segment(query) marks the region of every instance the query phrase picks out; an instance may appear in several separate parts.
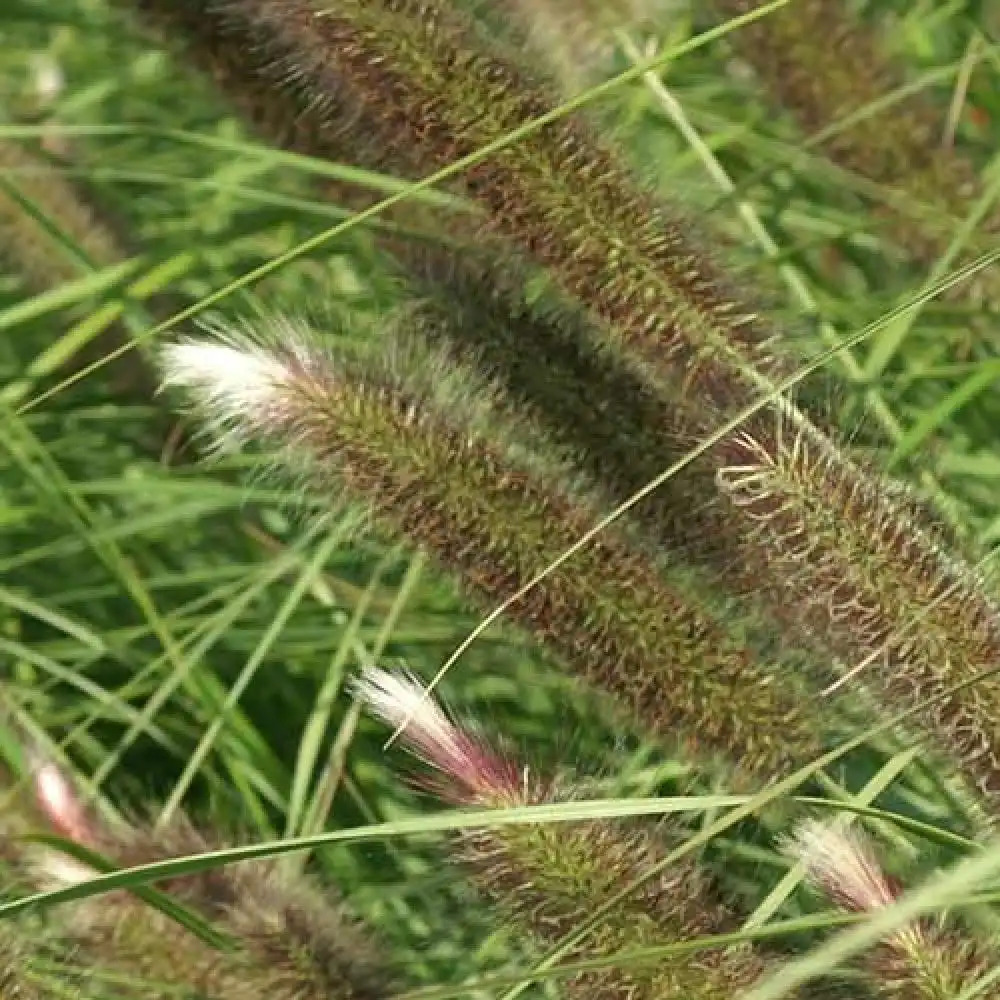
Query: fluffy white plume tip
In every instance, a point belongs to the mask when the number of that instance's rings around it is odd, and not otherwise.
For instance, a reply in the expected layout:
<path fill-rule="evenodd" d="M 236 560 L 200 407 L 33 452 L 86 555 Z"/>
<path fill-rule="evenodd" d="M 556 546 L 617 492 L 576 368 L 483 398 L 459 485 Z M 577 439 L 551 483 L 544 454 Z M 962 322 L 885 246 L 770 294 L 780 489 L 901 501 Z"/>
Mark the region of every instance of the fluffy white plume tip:
<path fill-rule="evenodd" d="M 841 906 L 852 911 L 870 912 L 893 903 L 897 896 L 869 847 L 859 834 L 817 821 L 807 821 L 799 827 L 789 845 L 789 852 L 803 864 L 811 881 L 826 892 Z"/>
<path fill-rule="evenodd" d="M 409 750 L 443 775 L 444 779 L 428 782 L 427 787 L 444 798 L 460 803 L 510 801 L 518 801 L 523 795 L 517 763 L 498 753 L 473 731 L 455 723 L 434 699 L 427 694 L 418 680 L 407 672 L 392 672 L 377 668 L 367 668 L 354 684 L 354 691 L 372 713 L 394 729 L 402 729 L 402 739 Z"/>
<path fill-rule="evenodd" d="M 293 377 L 289 366 L 274 353 L 258 345 L 206 340 L 183 340 L 163 347 L 160 354 L 164 386 L 184 389 L 212 416 L 222 422 L 240 424 L 272 409 L 280 401 L 283 389 Z"/>
<path fill-rule="evenodd" d="M 69 839 L 82 843 L 90 843 L 93 839 L 92 825 L 86 809 L 68 779 L 56 765 L 50 762 L 42 762 L 34 772 L 34 793 L 38 806 L 57 832 Z"/>
<path fill-rule="evenodd" d="M 460 755 L 463 742 L 461 732 L 435 700 L 425 692 L 418 679 L 406 671 L 391 672 L 377 667 L 367 667 L 353 685 L 356 696 L 366 704 L 371 713 L 394 729 L 405 725 L 403 736 L 408 746 L 431 765 L 447 770 L 445 763 Z"/>

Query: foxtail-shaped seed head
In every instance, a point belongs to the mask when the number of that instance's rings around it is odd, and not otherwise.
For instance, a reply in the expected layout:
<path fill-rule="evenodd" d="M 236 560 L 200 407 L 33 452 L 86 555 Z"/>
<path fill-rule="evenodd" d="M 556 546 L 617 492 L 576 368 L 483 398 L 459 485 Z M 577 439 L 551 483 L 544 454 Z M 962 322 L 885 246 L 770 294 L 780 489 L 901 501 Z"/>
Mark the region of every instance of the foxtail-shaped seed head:
<path fill-rule="evenodd" d="M 923 516 L 901 501 L 899 488 L 891 488 L 879 474 L 856 463 L 829 442 L 778 418 L 760 421 L 719 445 L 719 488 L 731 504 L 748 552 L 769 573 L 775 601 L 784 602 L 795 593 L 798 619 L 853 671 L 853 682 L 873 692 L 884 703 L 919 708 L 921 721 L 995 806 L 1000 791 L 1000 684 L 986 672 L 1000 664 L 1000 612 L 980 576 L 950 553 Z"/>
<path fill-rule="evenodd" d="M 472 166 L 460 179 L 460 188 L 483 208 L 485 225 L 549 269 L 557 281 L 598 316 L 612 339 L 658 364 L 670 359 L 676 387 L 700 405 L 729 403 L 755 384 L 751 362 L 772 367 L 771 333 L 691 237 L 691 224 L 640 186 L 620 158 L 580 119 L 567 117 L 526 135 L 503 151 Z M 232 17 L 249 26 L 275 68 L 322 116 L 324 105 L 338 106 L 345 87 L 386 146 L 411 151 L 421 174 L 451 164 L 458 158 L 475 152 L 551 109 L 555 99 L 496 51 L 457 8 L 440 0 L 353 0 L 324 8 L 308 0 L 227 0 Z"/>
<path fill-rule="evenodd" d="M 227 356 L 209 343 L 168 346 L 162 354 L 166 383 L 186 388 L 202 418 L 222 441 L 257 439 L 327 489 L 336 482 L 373 509 L 383 522 L 427 549 L 479 599 L 495 605 L 538 578 L 510 608 L 511 617 L 557 654 L 569 670 L 615 696 L 637 722 L 702 757 L 726 756 L 749 774 L 770 778 L 794 761 L 810 759 L 824 728 L 797 694 L 794 680 L 770 673 L 690 595 L 665 583 L 657 567 L 616 531 L 604 531 L 563 565 L 563 556 L 594 523 L 597 513 L 548 474 L 457 418 L 453 400 L 445 410 L 432 385 L 447 378 L 447 366 L 420 381 L 375 357 L 334 358 L 302 332 L 286 328 L 278 345 L 247 344 L 247 359 L 233 359 L 232 366 L 255 381 L 234 383 L 219 365 Z M 242 350 L 230 337 L 225 350 Z"/>
<path fill-rule="evenodd" d="M 998 956 L 969 933 L 962 933 L 941 923 L 914 922 L 892 931 L 880 942 L 877 950 L 866 958 L 865 967 L 880 996 L 897 1000 L 950 1000 L 968 990 L 996 963 Z M 902 894 L 901 886 L 885 874 L 870 844 L 862 835 L 841 825 L 808 821 L 799 827 L 789 845 L 789 851 L 805 868 L 810 881 L 848 913 L 874 913 L 896 901 Z"/>
<path fill-rule="evenodd" d="M 56 910 L 56 929 L 65 945 L 83 964 L 142 984 L 143 997 L 167 999 L 184 990 L 220 1000 L 378 1000 L 391 992 L 391 974 L 365 934 L 328 890 L 307 877 L 291 875 L 275 861 L 261 860 L 239 865 L 218 867 L 161 882 L 159 887 L 233 938 L 233 949 L 221 949 L 197 936 L 170 917 L 127 891 L 114 891 L 85 899 Z M 35 793 L 54 830 L 126 867 L 225 848 L 228 839 L 200 830 L 182 816 L 164 828 L 152 828 L 145 822 L 113 826 L 97 822 L 81 804 L 65 775 L 52 762 L 42 762 L 35 772 Z M 97 874 L 92 867 L 53 849 L 24 846 L 16 862 L 36 889 L 58 889 L 88 880 Z"/>
<path fill-rule="evenodd" d="M 507 824 L 465 834 L 457 840 L 457 855 L 483 891 L 517 922 L 531 930 L 544 943 L 555 943 L 607 904 L 607 912 L 574 952 L 576 958 L 607 958 L 611 964 L 618 951 L 668 944 L 733 928 L 733 918 L 715 896 L 706 876 L 690 860 L 664 868 L 665 849 L 657 838 L 637 826 L 608 821 Z M 491 747 L 481 735 L 452 720 L 411 676 L 368 667 L 354 689 L 376 715 L 394 727 L 404 725 L 402 741 L 439 773 L 433 785 L 446 800 L 461 804 L 507 808 L 568 801 L 580 794 L 570 778 L 543 779 L 505 752 Z M 764 973 L 764 960 L 748 947 L 689 956 L 672 957 L 651 965 L 624 965 L 575 977 L 569 985 L 574 996 L 674 1000 L 729 1000 Z M 616 897 L 634 882 L 634 891 Z"/>
<path fill-rule="evenodd" d="M 366 704 L 370 712 L 394 728 L 405 725 L 404 731 L 407 748 L 442 777 L 432 787 L 442 799 L 470 804 L 479 803 L 496 804 L 507 799 L 516 800 L 520 794 L 521 778 L 514 764 L 492 749 L 486 741 L 467 726 L 463 727 L 454 722 L 435 698 L 425 692 L 414 677 L 406 673 L 371 669 L 365 671 L 355 685 L 355 695 Z"/>

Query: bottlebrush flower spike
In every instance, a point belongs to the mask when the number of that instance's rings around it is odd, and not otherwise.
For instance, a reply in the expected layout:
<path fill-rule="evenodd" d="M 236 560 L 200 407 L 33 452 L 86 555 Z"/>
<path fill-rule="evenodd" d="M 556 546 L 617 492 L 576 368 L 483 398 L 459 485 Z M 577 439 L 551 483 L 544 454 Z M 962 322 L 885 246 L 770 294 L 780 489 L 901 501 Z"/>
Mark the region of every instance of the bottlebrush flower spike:
<path fill-rule="evenodd" d="M 462 243 L 458 251 L 398 239 L 388 242 L 407 279 L 428 300 L 408 318 L 427 335 L 456 345 L 462 359 L 475 352 L 474 366 L 500 382 L 513 399 L 531 409 L 554 440 L 571 451 L 576 461 L 618 501 L 632 495 L 694 443 L 713 411 L 696 399 L 693 415 L 684 413 L 673 390 L 661 391 L 622 351 L 609 348 L 602 326 L 579 305 L 549 294 L 543 306 L 526 303 L 523 286 L 532 271 L 501 240 L 484 241 L 477 232 L 481 219 L 453 216 L 447 220 L 448 234 Z M 126 4 L 162 28 L 161 34 L 208 72 L 227 99 L 267 141 L 308 155 L 413 177 L 433 164 L 420 141 L 401 140 L 383 99 L 368 101 L 334 57 L 319 64 L 319 22 L 327 16 L 305 0 L 137 0 Z M 650 535 L 674 550 L 711 559 L 711 570 L 730 563 L 731 542 L 715 507 L 714 471 L 704 462 L 665 483 L 636 511 Z M 356 205 L 357 197 L 338 189 L 336 196 Z"/>
<path fill-rule="evenodd" d="M 39 818 L 53 833 L 92 849 L 98 846 L 101 828 L 96 818 L 85 804 L 65 772 L 51 760 L 34 751 L 28 751 L 28 758 L 31 768 L 30 787 L 33 799 L 33 822 L 27 824 L 37 826 Z M 30 877 L 46 886 L 54 886 L 81 881 L 93 876 L 93 869 L 63 852 L 46 848 L 23 848 L 19 845 L 10 849 L 9 854 L 15 867 L 24 867 Z"/>
<path fill-rule="evenodd" d="M 484 249 L 475 217 L 456 215 L 445 220 L 448 236 L 460 240 L 460 250 L 416 240 L 382 240 L 423 302 L 405 315 L 399 337 L 406 340 L 418 326 L 426 340 L 454 344 L 463 361 L 474 353 L 474 366 L 502 384 L 512 399 L 531 408 L 552 438 L 572 451 L 587 473 L 601 479 L 614 499 L 624 500 L 675 461 L 681 450 L 695 442 L 690 427 L 678 418 L 676 404 L 601 343 L 602 333 L 578 305 L 547 296 L 544 305 L 526 302 L 523 286 L 535 275 L 507 246 L 495 240 Z M 154 24 L 173 49 L 193 57 L 243 119 L 266 141 L 310 156 L 405 176 L 418 175 L 417 161 L 404 159 L 413 146 L 378 142 L 379 122 L 352 95 L 346 79 L 334 86 L 331 66 L 326 68 L 329 91 L 320 103 L 302 89 L 306 84 L 270 56 L 270 31 L 258 21 L 256 5 L 204 0 L 136 0 L 128 5 Z M 724 532 L 714 512 L 713 471 L 702 468 L 666 482 L 637 512 L 650 534 L 684 550 L 724 549 Z M 358 193 L 338 186 L 332 193 L 340 203 L 361 205 Z M 408 202 L 403 207 L 406 225 L 421 225 Z M 321 192 L 332 195 L 325 180 Z"/>
<path fill-rule="evenodd" d="M 236 950 L 219 950 L 128 892 L 110 892 L 63 908 L 61 930 L 72 949 L 106 972 L 142 981 L 142 996 L 169 1000 L 182 988 L 218 1000 L 375 1000 L 391 994 L 392 984 L 384 962 L 378 961 L 367 938 L 330 899 L 330 893 L 302 877 L 286 878 L 272 862 L 252 862 L 170 880 L 161 887 L 235 938 Z M 153 832 L 142 827 L 104 832 L 99 847 L 123 868 L 226 847 L 221 839 L 204 836 L 182 818 L 166 830 Z M 47 890 L 73 884 L 95 875 L 86 865 L 52 863 L 52 852 L 41 862 L 29 858 L 29 868 Z"/>
<path fill-rule="evenodd" d="M 470 168 L 461 180 L 461 189 L 485 209 L 484 224 L 548 268 L 562 285 L 602 318 L 611 336 L 657 362 L 676 361 L 675 381 L 699 403 L 727 401 L 758 382 L 749 361 L 771 368 L 770 335 L 751 310 L 730 294 L 729 280 L 708 262 L 689 238 L 690 226 L 639 186 L 619 157 L 599 142 L 580 119 L 566 118 L 522 138 L 518 143 Z M 320 115 L 326 102 L 339 109 L 350 94 L 364 118 L 375 123 L 379 141 L 412 154 L 421 173 L 441 167 L 479 149 L 552 108 L 551 94 L 531 86 L 517 68 L 484 47 L 482 34 L 456 9 L 440 0 L 349 0 L 324 9 L 308 0 L 227 0 L 223 7 L 265 50 L 277 79 L 283 74 L 297 93 L 307 94 Z"/>
<path fill-rule="evenodd" d="M 186 389 L 200 415 L 222 442 L 257 440 L 325 489 L 339 481 L 349 494 L 370 504 L 382 521 L 426 549 L 476 597 L 493 605 L 553 565 L 596 521 L 596 512 L 570 496 L 553 480 L 486 439 L 461 416 L 462 401 L 435 399 L 437 385 L 448 380 L 447 364 L 423 372 L 423 385 L 400 371 L 415 359 L 333 358 L 315 345 L 304 331 L 283 322 L 268 338 L 273 344 L 235 339 L 180 343 L 163 349 L 164 383 Z M 813 759 L 824 728 L 809 699 L 800 698 L 793 678 L 771 674 L 754 661 L 748 651 L 684 594 L 665 585 L 655 565 L 633 549 L 626 538 L 608 530 L 547 576 L 510 608 L 510 616 L 559 656 L 569 670 L 615 696 L 637 722 L 700 756 L 723 755 L 747 773 L 770 778 L 793 763 Z M 224 369 L 243 372 L 237 385 Z M 466 406 L 476 389 L 465 384 Z"/>
<path fill-rule="evenodd" d="M 465 834 L 458 841 L 458 855 L 483 891 L 545 943 L 556 942 L 665 857 L 661 844 L 640 828 L 608 821 L 589 821 L 576 823 L 516 824 Z M 445 800 L 460 805 L 508 808 L 571 800 L 575 795 L 571 784 L 537 778 L 528 768 L 489 745 L 481 735 L 453 721 L 411 676 L 368 667 L 354 689 L 375 715 L 394 728 L 409 720 L 401 738 L 415 754 L 439 772 L 431 787 Z M 572 957 L 579 958 L 611 957 L 625 949 L 657 946 L 735 929 L 733 918 L 714 896 L 705 877 L 693 862 L 686 861 L 650 877 L 632 894 L 615 904 Z M 742 947 L 705 954 L 671 957 L 656 964 L 616 967 L 575 977 L 569 984 L 574 996 L 671 1000 L 730 1000 L 762 975 L 766 964 L 752 949 Z"/>
<path fill-rule="evenodd" d="M 185 991 L 219 1000 L 374 1000 L 389 995 L 392 986 L 385 962 L 375 955 L 368 938 L 334 899 L 331 891 L 302 876 L 291 876 L 273 860 L 261 860 L 175 877 L 157 885 L 234 938 L 236 948 L 221 951 L 128 891 L 112 891 L 55 910 L 55 928 L 61 946 L 79 964 L 141 984 L 141 996 L 167 1000 Z M 226 848 L 225 838 L 201 831 L 183 816 L 156 830 L 143 823 L 113 826 L 101 823 L 85 809 L 65 775 L 53 763 L 41 761 L 34 772 L 36 798 L 55 831 L 125 867 Z M 54 890 L 95 876 L 94 868 L 53 849 L 26 844 L 11 852 L 11 864 L 37 889 Z"/>
<path fill-rule="evenodd" d="M 521 778 L 513 763 L 494 751 L 486 741 L 468 728 L 461 728 L 450 719 L 437 701 L 423 690 L 415 678 L 403 672 L 391 672 L 373 668 L 366 671 L 354 686 L 355 694 L 373 714 L 395 728 L 408 721 L 405 736 L 407 747 L 427 765 L 443 775 L 440 784 L 433 786 L 441 798 L 458 803 L 487 805 L 495 804 L 503 798 L 505 787 L 514 801 L 518 798 Z"/>
<path fill-rule="evenodd" d="M 387 241 L 409 282 L 426 301 L 406 315 L 402 323 L 422 328 L 424 339 L 456 344 L 463 359 L 475 352 L 475 367 L 501 383 L 512 399 L 531 408 L 552 438 L 572 451 L 587 472 L 601 480 L 615 500 L 624 500 L 671 464 L 696 438 L 689 422 L 680 418 L 675 400 L 660 392 L 618 352 L 609 351 L 597 324 L 577 305 L 548 294 L 543 304 L 526 302 L 523 286 L 533 277 L 531 269 L 499 240 L 484 248 L 474 217 L 446 219 L 447 234 L 462 241 L 458 251 L 417 241 Z M 175 50 L 190 54 L 242 116 L 265 140 L 306 155 L 414 177 L 423 159 L 401 159 L 414 145 L 378 141 L 380 111 L 367 108 L 330 63 L 324 69 L 324 98 L 319 101 L 307 78 L 292 70 L 294 59 L 275 60 L 273 23 L 265 14 L 292 16 L 295 6 L 201 0 L 136 0 L 126 4 L 157 25 Z M 682 550 L 724 548 L 722 524 L 713 514 L 713 470 L 702 467 L 666 482 L 638 511 L 649 533 Z M 337 195 L 356 205 L 357 198 L 338 188 Z M 637 16 L 645 3 L 628 5 Z"/>
<path fill-rule="evenodd" d="M 1000 611 L 987 595 L 986 583 L 947 551 L 915 507 L 908 512 L 898 494 L 879 478 L 780 420 L 762 440 L 749 431 L 738 433 L 720 448 L 719 485 L 745 523 L 747 545 L 770 573 L 773 587 L 784 599 L 791 590 L 800 597 L 800 622 L 823 637 L 850 668 L 864 666 L 855 679 L 886 703 L 915 708 L 936 695 L 939 700 L 921 711 L 920 720 L 961 765 L 994 807 L 1000 802 L 1000 683 L 992 677 L 945 695 L 950 688 L 1000 664 Z"/>
<path fill-rule="evenodd" d="M 370 931 L 362 929 L 336 900 L 333 891 L 307 877 L 287 874 L 276 860 L 263 860 L 216 868 L 190 876 L 181 876 L 160 885 L 234 937 L 241 949 L 227 958 L 228 970 L 220 960 L 205 970 L 225 984 L 232 980 L 234 991 L 222 993 L 220 1000 L 254 997 L 265 1000 L 377 1000 L 393 993 L 391 967 L 373 945 Z M 214 832 L 201 830 L 182 815 L 165 828 L 153 830 L 142 824 L 109 832 L 106 850 L 120 866 L 129 867 L 171 857 L 223 849 L 230 841 Z M 110 948 L 129 919 L 135 919 L 135 904 L 129 903 L 107 925 Z M 173 935 L 191 937 L 178 928 Z"/>
<path fill-rule="evenodd" d="M 133 10 L 185 64 L 192 62 L 208 77 L 237 114 L 263 140 L 278 147 L 334 163 L 347 163 L 375 171 L 413 178 L 419 176 L 422 161 L 413 155 L 413 147 L 396 144 L 379 116 L 368 114 L 346 80 L 332 63 L 323 68 L 323 93 L 318 95 L 292 65 L 273 56 L 274 20 L 282 12 L 272 4 L 223 0 L 118 0 L 118 5 Z M 376 196 L 361 187 L 327 177 L 316 184 L 326 199 L 360 211 Z M 427 224 L 418 204 L 408 202 L 395 208 L 390 215 L 409 227 L 418 228 Z M 288 9 L 289 18 L 308 10 L 307 5 Z"/>
<path fill-rule="evenodd" d="M 460 261 L 414 248 L 409 255 L 420 299 L 397 314 L 392 333 L 402 345 L 418 341 L 429 349 L 443 349 L 460 364 L 496 382 L 520 422 L 530 422 L 616 504 L 627 501 L 699 441 L 691 420 L 681 413 L 668 393 L 661 392 L 619 352 L 602 342 L 601 332 L 578 305 L 545 293 L 527 302 L 523 289 L 536 274 L 511 253 L 465 253 Z M 629 512 L 647 535 L 672 553 L 714 570 L 731 565 L 733 543 L 719 505 L 711 463 L 701 459 L 670 479 Z"/>
<path fill-rule="evenodd" d="M 972 988 L 1000 957 L 982 944 L 942 925 L 921 922 L 907 925 L 891 932 L 881 941 L 877 952 L 866 959 L 866 967 L 879 995 L 896 1000 L 952 1000 Z M 894 902 L 901 894 L 901 887 L 885 875 L 868 842 L 858 832 L 809 820 L 800 826 L 788 847 L 789 853 L 803 864 L 810 880 L 842 909 L 852 913 L 872 913 Z"/>

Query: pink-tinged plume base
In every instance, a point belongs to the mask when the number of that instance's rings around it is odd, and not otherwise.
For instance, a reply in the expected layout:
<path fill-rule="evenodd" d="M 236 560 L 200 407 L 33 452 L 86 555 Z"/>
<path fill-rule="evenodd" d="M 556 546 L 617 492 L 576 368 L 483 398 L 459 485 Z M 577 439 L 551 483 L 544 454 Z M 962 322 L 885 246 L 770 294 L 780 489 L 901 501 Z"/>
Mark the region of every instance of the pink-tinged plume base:
<path fill-rule="evenodd" d="M 941 922 L 914 922 L 891 932 L 866 959 L 865 968 L 879 995 L 894 1000 L 948 1000 L 967 995 L 995 996 L 995 993 L 972 993 L 972 988 L 990 968 L 996 965 L 998 956 L 982 943 Z M 801 825 L 789 845 L 789 852 L 804 865 L 809 879 L 842 909 L 851 913 L 874 913 L 896 901 L 902 893 L 901 886 L 885 874 L 870 844 L 859 833 L 837 825 L 810 821 Z"/>
<path fill-rule="evenodd" d="M 735 929 L 735 921 L 715 896 L 705 875 L 690 860 L 666 866 L 664 844 L 644 828 L 628 823 L 589 821 L 509 824 L 469 831 L 456 838 L 456 854 L 482 890 L 519 925 L 530 930 L 544 945 L 554 945 L 581 928 L 594 914 L 605 911 L 568 958 L 607 960 L 607 967 L 571 978 L 566 988 L 573 997 L 622 1000 L 730 1000 L 762 975 L 766 964 L 753 949 L 741 947 L 666 959 L 654 965 L 615 964 L 616 955 L 629 949 L 660 946 Z M 572 800 L 581 790 L 569 781 L 542 780 L 513 759 L 490 749 L 483 739 L 454 722 L 409 675 L 368 668 L 354 688 L 373 713 L 395 728 L 403 726 L 402 739 L 407 747 L 441 773 L 437 785 L 443 797 L 461 804 L 493 805 L 501 809 Z"/>

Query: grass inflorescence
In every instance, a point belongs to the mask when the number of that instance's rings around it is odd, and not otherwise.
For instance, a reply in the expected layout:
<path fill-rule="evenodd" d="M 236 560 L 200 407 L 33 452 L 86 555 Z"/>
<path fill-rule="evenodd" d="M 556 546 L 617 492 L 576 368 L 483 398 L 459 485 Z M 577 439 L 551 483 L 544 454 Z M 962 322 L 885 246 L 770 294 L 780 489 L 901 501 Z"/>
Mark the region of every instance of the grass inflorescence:
<path fill-rule="evenodd" d="M 697 39 L 703 5 L 499 0 L 53 0 L 52 13 L 16 0 L 0 72 L 16 112 L 0 133 L 0 319 L 5 429 L 0 457 L 0 754 L 35 805 L 10 795 L 0 848 L 6 883 L 0 992 L 17 997 L 377 998 L 408 991 L 662 998 L 876 997 L 964 1000 L 997 994 L 994 842 L 998 780 L 1000 621 L 988 556 L 1000 533 L 989 311 L 978 308 L 991 271 L 937 303 L 930 284 L 993 233 L 992 185 L 973 137 L 1000 114 L 985 77 L 999 63 L 988 17 L 974 5 L 711 4 L 738 22 Z M 364 704 L 424 763 L 418 799 L 401 789 Z M 135 445 L 154 405 L 178 408 L 188 432 L 157 455 Z M 826 406 L 815 394 L 813 353 L 859 330 L 836 357 L 845 375 Z M 104 356 L 141 357 L 160 365 L 122 393 L 105 372 Z M 735 269 L 730 210 L 768 256 Z M 770 103 L 796 118 L 799 131 L 746 116 Z M 169 281 L 190 308 L 171 318 L 159 293 Z M 925 288 L 912 305 L 898 300 L 903 271 Z M 418 678 L 434 678 L 457 708 L 447 713 Z M 776 276 L 805 316 L 778 312 Z M 915 83 L 953 81 L 950 106 Z M 693 163 L 725 194 L 710 206 Z M 73 390 L 46 382 L 70 358 Z M 854 426 L 870 403 L 881 432 Z M 217 314 L 194 328 L 182 322 L 211 305 Z M 906 27 L 890 58 L 885 26 Z M 628 62 L 625 77 L 582 92 Z"/>

